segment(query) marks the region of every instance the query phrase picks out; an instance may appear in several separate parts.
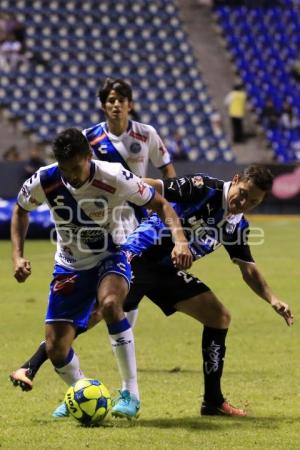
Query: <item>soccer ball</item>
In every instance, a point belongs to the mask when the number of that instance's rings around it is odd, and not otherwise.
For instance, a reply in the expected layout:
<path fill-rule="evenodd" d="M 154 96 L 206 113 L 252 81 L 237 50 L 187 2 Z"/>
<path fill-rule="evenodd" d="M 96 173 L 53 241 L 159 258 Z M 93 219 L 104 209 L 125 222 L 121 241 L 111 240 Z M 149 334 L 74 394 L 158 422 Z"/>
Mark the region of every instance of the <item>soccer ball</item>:
<path fill-rule="evenodd" d="M 65 397 L 65 402 L 71 415 L 81 423 L 88 426 L 99 424 L 106 416 L 111 406 L 111 397 L 109 391 L 103 383 L 97 380 L 84 378 L 79 380 L 67 390 Z"/>

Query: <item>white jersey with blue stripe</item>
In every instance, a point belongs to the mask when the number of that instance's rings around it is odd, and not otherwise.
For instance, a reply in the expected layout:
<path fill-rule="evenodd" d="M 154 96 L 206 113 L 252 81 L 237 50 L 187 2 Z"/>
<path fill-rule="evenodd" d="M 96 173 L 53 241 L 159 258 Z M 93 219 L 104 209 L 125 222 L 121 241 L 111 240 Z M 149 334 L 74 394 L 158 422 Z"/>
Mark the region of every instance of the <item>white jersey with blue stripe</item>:
<path fill-rule="evenodd" d="M 124 227 L 122 217 L 123 210 L 127 207 L 127 200 L 138 206 L 144 206 L 152 199 L 155 193 L 154 189 L 144 183 L 136 176 L 127 170 L 119 163 L 109 163 L 101 161 L 91 161 L 91 177 L 79 188 L 72 187 L 62 176 L 57 164 L 54 164 L 40 168 L 33 176 L 24 183 L 19 193 L 17 201 L 22 208 L 28 211 L 33 210 L 45 202 L 50 208 L 55 225 L 57 236 L 57 250 L 55 256 L 56 263 L 65 267 L 77 270 L 88 270 L 96 265 L 120 244 L 124 242 L 128 232 Z"/>
<path fill-rule="evenodd" d="M 149 159 L 156 168 L 161 168 L 171 163 L 171 158 L 163 142 L 156 131 L 152 126 L 134 121 L 129 121 L 128 129 L 119 136 L 112 134 L 108 129 L 106 122 L 102 122 L 82 131 L 90 144 L 96 158 L 105 161 L 122 163 L 128 169 L 136 175 L 144 178 L 147 174 Z"/>

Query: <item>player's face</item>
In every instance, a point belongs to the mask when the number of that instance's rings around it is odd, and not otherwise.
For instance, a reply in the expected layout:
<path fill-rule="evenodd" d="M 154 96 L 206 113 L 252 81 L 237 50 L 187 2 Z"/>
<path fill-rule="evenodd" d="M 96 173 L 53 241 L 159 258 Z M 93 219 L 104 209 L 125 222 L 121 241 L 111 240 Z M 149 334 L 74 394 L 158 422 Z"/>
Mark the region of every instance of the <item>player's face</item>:
<path fill-rule="evenodd" d="M 228 212 L 232 214 L 238 214 L 243 213 L 254 208 L 260 204 L 263 200 L 266 194 L 265 192 L 260 189 L 250 180 L 241 180 L 237 174 L 233 180 L 230 188 L 228 194 L 227 202 L 228 206 Z"/>
<path fill-rule="evenodd" d="M 61 172 L 66 181 L 71 185 L 76 188 L 80 187 L 89 178 L 90 174 L 90 166 L 91 156 L 87 156 L 83 157 L 78 155 L 72 158 L 67 161 L 59 162 L 58 165 Z"/>
<path fill-rule="evenodd" d="M 103 107 L 104 112 L 105 112 L 107 119 L 113 121 L 120 122 L 124 120 L 128 120 L 128 115 L 132 107 L 132 102 L 129 101 L 127 97 L 124 97 L 118 94 L 115 90 L 111 90 Z"/>

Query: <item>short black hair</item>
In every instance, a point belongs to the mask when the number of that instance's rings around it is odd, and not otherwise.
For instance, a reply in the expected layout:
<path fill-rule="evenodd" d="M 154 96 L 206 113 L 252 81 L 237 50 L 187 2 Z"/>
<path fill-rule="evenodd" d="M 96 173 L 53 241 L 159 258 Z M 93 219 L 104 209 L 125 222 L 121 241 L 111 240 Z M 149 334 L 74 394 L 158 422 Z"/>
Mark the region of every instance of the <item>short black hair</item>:
<path fill-rule="evenodd" d="M 55 158 L 58 162 L 67 160 L 81 154 L 82 157 L 87 156 L 92 153 L 88 142 L 86 138 L 80 130 L 75 128 L 68 128 L 59 133 L 55 139 L 54 139 L 52 147 Z"/>
<path fill-rule="evenodd" d="M 128 83 L 122 79 L 116 78 L 118 79 L 108 78 L 107 78 L 104 83 L 102 87 L 100 88 L 98 92 L 98 96 L 100 100 L 102 105 L 105 105 L 108 96 L 111 91 L 114 90 L 120 95 L 123 97 L 128 98 L 129 101 L 132 101 L 132 89 L 129 83 Z"/>
<path fill-rule="evenodd" d="M 265 192 L 267 192 L 271 191 L 274 177 L 270 169 L 264 166 L 258 165 L 251 165 L 246 168 L 245 168 L 241 177 L 242 180 L 250 180 L 260 189 Z"/>

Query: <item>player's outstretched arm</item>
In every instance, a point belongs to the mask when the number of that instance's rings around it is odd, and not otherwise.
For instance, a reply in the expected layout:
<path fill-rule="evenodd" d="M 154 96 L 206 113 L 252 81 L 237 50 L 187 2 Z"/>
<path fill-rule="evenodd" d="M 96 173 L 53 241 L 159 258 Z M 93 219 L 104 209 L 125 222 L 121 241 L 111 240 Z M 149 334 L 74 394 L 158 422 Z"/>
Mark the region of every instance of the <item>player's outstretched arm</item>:
<path fill-rule="evenodd" d="M 154 198 L 146 205 L 158 214 L 162 220 L 169 228 L 172 234 L 174 245 L 171 255 L 174 266 L 179 269 L 188 269 L 192 264 L 193 260 L 191 252 L 190 253 L 188 242 L 186 238 L 179 218 L 176 213 L 172 207 L 161 195 L 156 192 Z"/>
<path fill-rule="evenodd" d="M 158 193 L 162 195 L 163 185 L 162 180 L 158 179 L 148 178 L 143 178 L 143 181 L 149 185 L 155 188 L 155 189 Z"/>
<path fill-rule="evenodd" d="M 28 212 L 23 209 L 18 205 L 16 205 L 13 211 L 11 225 L 12 256 L 13 264 L 14 276 L 18 282 L 24 282 L 31 274 L 31 264 L 29 260 L 25 259 L 23 255 L 24 251 L 24 246 L 25 238 L 27 233 L 29 222 Z"/>
<path fill-rule="evenodd" d="M 283 302 L 276 297 L 255 264 L 251 263 L 241 262 L 237 261 L 242 274 L 244 280 L 253 291 L 259 296 L 271 305 L 276 312 L 284 318 L 288 326 L 293 325 L 293 315 L 289 307 L 289 305 Z"/>

